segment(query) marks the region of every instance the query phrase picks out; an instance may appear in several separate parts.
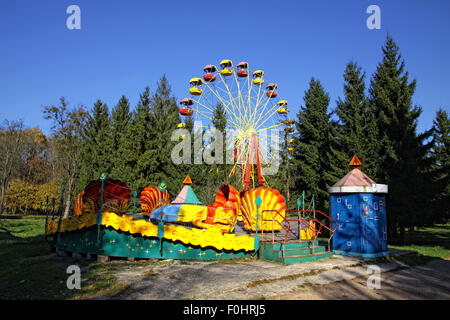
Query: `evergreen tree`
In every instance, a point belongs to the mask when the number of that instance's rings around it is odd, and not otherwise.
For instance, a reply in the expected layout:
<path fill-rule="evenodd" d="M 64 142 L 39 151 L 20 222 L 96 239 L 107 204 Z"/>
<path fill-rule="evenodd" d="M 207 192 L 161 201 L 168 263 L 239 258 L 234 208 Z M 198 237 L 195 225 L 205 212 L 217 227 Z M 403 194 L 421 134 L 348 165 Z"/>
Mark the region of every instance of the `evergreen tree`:
<path fill-rule="evenodd" d="M 288 208 L 295 208 L 296 206 L 297 197 L 302 193 L 295 189 L 295 180 L 292 164 L 292 159 L 293 151 L 288 150 L 292 145 L 288 140 L 294 139 L 291 132 L 290 133 L 285 130 L 279 131 L 279 146 L 272 145 L 273 148 L 278 148 L 278 152 L 277 161 L 279 162 L 277 174 L 268 176 L 264 176 L 270 187 L 279 190 L 284 197 Z M 272 156 L 276 157 L 276 152 L 272 152 Z"/>
<path fill-rule="evenodd" d="M 376 137 L 376 124 L 370 112 L 369 103 L 365 91 L 365 74 L 357 64 L 352 61 L 347 64 L 344 75 L 344 100 L 338 98 L 337 105 L 335 112 L 339 119 L 338 122 L 332 122 L 335 129 L 336 140 L 334 149 L 336 150 L 333 164 L 337 172 L 338 176 L 344 176 L 349 170 L 348 163 L 355 153 L 362 162 L 364 166 L 364 172 L 371 177 L 375 177 L 376 171 L 375 172 L 377 158 L 376 149 L 377 144 Z"/>
<path fill-rule="evenodd" d="M 217 130 L 217 134 L 221 134 L 223 144 L 221 149 L 222 153 L 222 157 L 219 156 L 221 163 L 216 163 L 209 167 L 209 171 L 212 175 L 208 175 L 209 180 L 212 181 L 212 185 L 217 189 L 222 185 L 226 183 L 230 183 L 229 174 L 232 168 L 232 164 L 226 164 L 226 128 L 227 122 L 225 110 L 222 104 L 218 103 L 214 110 L 212 121 L 215 130 Z"/>
<path fill-rule="evenodd" d="M 203 135 L 204 131 L 202 128 L 194 128 L 194 122 L 191 117 L 187 116 L 184 122 L 186 125 L 185 129 L 189 132 L 189 136 L 184 139 L 190 139 L 190 159 L 189 163 L 185 164 L 181 164 L 177 166 L 180 175 L 189 175 L 191 178 L 193 183 L 193 187 L 200 201 L 204 202 L 209 204 L 210 197 L 207 177 L 208 173 L 207 167 L 202 159 L 202 149 L 200 153 L 196 153 L 197 150 L 194 149 L 194 139 L 203 139 Z M 202 162 L 199 164 L 195 160 L 196 156 Z M 179 182 L 177 188 L 180 189 L 180 185 Z"/>
<path fill-rule="evenodd" d="M 398 47 L 389 34 L 383 49 L 383 58 L 376 71 L 371 81 L 371 85 L 369 89 L 371 110 L 377 125 L 377 132 L 376 136 L 378 143 L 377 147 L 378 159 L 375 180 L 379 183 L 386 183 L 390 186 L 387 201 L 388 226 L 390 235 L 396 235 L 398 230 L 402 241 L 405 228 L 411 226 L 413 222 L 417 220 L 414 215 L 425 214 L 418 209 L 417 204 L 421 196 L 415 187 L 421 184 L 420 178 L 421 162 L 425 157 L 424 153 L 423 142 L 425 135 L 417 136 L 416 131 L 417 121 L 422 109 L 412 105 L 412 97 L 415 91 L 416 81 L 408 82 L 408 74 L 405 70 L 405 63 L 401 59 Z"/>
<path fill-rule="evenodd" d="M 310 199 L 313 193 L 315 196 L 316 207 L 326 211 L 329 203 L 327 189 L 338 180 L 335 172 L 333 172 L 330 165 L 332 153 L 332 128 L 330 124 L 330 119 L 331 113 L 327 112 L 329 101 L 329 96 L 324 90 L 320 82 L 312 78 L 309 88 L 305 93 L 304 100 L 306 105 L 301 107 L 297 116 L 296 129 L 292 167 L 293 171 L 295 189 L 299 194 L 304 190 Z"/>
<path fill-rule="evenodd" d="M 109 174 L 113 178 L 121 180 L 125 182 L 128 176 L 126 172 L 126 160 L 124 157 L 122 146 L 127 143 L 128 135 L 127 137 L 128 128 L 131 123 L 131 116 L 129 102 L 125 96 L 122 96 L 117 104 L 111 113 L 111 133 L 110 160 L 113 165 Z"/>
<path fill-rule="evenodd" d="M 149 141 L 154 140 L 154 125 L 153 118 L 150 111 L 150 90 L 147 86 L 141 95 L 137 107 L 132 113 L 130 124 L 127 128 L 126 133 L 126 138 L 123 138 L 119 148 L 119 152 L 123 158 L 123 166 L 121 176 L 123 180 L 128 184 L 131 189 L 139 191 L 147 186 L 146 179 L 152 172 L 152 165 L 146 162 L 142 161 L 142 157 L 148 148 Z"/>
<path fill-rule="evenodd" d="M 142 158 L 142 163 L 152 169 L 146 180 L 147 184 L 157 184 L 164 179 L 167 183 L 169 191 L 175 194 L 180 187 L 184 177 L 184 173 L 180 173 L 171 158 L 171 152 L 176 143 L 171 141 L 171 136 L 173 132 L 177 128 L 177 124 L 180 123 L 179 111 L 177 106 L 175 97 L 171 94 L 171 88 L 165 75 L 164 75 L 157 84 L 157 89 L 151 100 L 151 115 L 153 124 L 153 139 L 147 141 L 147 149 Z"/>
<path fill-rule="evenodd" d="M 82 164 L 80 174 L 80 178 L 78 190 L 82 190 L 89 182 L 89 181 L 98 179 L 101 171 L 110 172 L 112 165 L 110 159 L 110 133 L 111 125 L 108 108 L 101 100 L 97 100 L 89 114 L 86 124 L 83 131 L 84 144 L 82 148 Z"/>
<path fill-rule="evenodd" d="M 433 122 L 432 135 L 433 136 L 432 145 L 433 152 L 431 155 L 432 164 L 431 169 L 433 184 L 433 190 L 431 210 L 433 216 L 431 221 L 434 223 L 445 223 L 450 217 L 450 209 L 448 204 L 450 203 L 450 121 L 448 113 L 441 109 L 439 109 Z"/>

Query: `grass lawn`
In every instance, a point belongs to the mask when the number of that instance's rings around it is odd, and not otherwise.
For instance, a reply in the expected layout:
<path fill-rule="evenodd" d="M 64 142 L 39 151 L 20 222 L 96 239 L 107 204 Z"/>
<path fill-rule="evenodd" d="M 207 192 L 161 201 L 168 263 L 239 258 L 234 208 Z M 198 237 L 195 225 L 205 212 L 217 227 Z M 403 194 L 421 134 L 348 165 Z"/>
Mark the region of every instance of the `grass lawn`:
<path fill-rule="evenodd" d="M 110 271 L 122 267 L 125 261 L 120 261 L 113 263 L 102 264 L 94 262 L 89 263 L 83 262 L 76 262 L 70 258 L 60 258 L 50 254 L 50 244 L 44 240 L 45 219 L 0 219 L 0 299 L 81 299 L 97 294 L 105 296 L 113 296 L 127 289 L 120 285 Z M 69 290 L 66 285 L 67 278 L 66 269 L 70 264 L 78 264 L 82 269 L 82 281 L 81 290 Z"/>
<path fill-rule="evenodd" d="M 14 219 L 12 220 L 0 219 L 0 299 L 46 299 L 63 298 L 70 292 L 64 293 L 66 277 L 65 270 L 50 262 L 46 258 L 49 253 L 49 245 L 44 239 L 44 231 L 45 219 Z"/>
<path fill-rule="evenodd" d="M 434 226 L 422 228 L 417 231 L 410 231 L 405 233 L 405 245 L 389 245 L 389 248 L 392 248 L 402 250 L 410 250 L 415 251 L 419 254 L 416 256 L 406 256 L 402 258 L 407 265 L 415 265 L 424 263 L 432 259 L 446 259 L 450 258 L 450 224 L 438 224 Z"/>

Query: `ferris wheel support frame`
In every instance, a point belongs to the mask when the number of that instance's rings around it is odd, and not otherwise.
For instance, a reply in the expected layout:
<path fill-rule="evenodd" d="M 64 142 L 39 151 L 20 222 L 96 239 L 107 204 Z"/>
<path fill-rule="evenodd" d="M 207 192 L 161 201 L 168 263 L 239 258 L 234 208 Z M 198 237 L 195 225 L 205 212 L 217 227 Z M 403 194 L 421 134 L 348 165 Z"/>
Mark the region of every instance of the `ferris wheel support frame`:
<path fill-rule="evenodd" d="M 259 152 L 259 146 L 257 137 L 255 133 L 253 133 L 252 136 L 251 141 L 251 145 L 249 151 L 250 152 L 248 158 L 245 175 L 244 178 L 244 191 L 247 191 L 249 187 L 250 181 L 251 171 L 253 163 L 253 154 L 255 151 L 256 155 L 256 162 L 257 166 L 258 182 L 260 187 L 264 187 L 264 180 L 262 172 L 260 159 Z"/>

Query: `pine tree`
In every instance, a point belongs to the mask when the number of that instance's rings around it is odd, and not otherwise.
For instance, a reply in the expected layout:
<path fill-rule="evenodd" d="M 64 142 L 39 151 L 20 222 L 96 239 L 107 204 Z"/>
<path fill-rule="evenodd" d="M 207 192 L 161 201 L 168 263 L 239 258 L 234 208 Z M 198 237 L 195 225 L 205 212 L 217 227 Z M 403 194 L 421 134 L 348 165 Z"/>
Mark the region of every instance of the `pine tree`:
<path fill-rule="evenodd" d="M 450 203 L 450 121 L 448 113 L 441 109 L 439 109 L 433 122 L 432 135 L 433 136 L 432 145 L 433 152 L 431 155 L 432 164 L 431 169 L 433 183 L 432 208 L 433 218 L 432 223 L 445 223 L 450 217 L 450 209 L 448 204 Z"/>
<path fill-rule="evenodd" d="M 209 170 L 212 174 L 208 176 L 214 186 L 218 188 L 225 183 L 229 183 L 229 174 L 232 168 L 232 165 L 226 163 L 226 132 L 227 120 L 225 110 L 222 104 L 220 103 L 216 105 L 214 111 L 212 121 L 215 130 L 217 130 L 217 135 L 220 134 L 223 138 L 222 140 L 223 144 L 221 149 L 222 153 L 222 157 L 219 157 L 222 163 L 217 163 L 213 164 Z"/>
<path fill-rule="evenodd" d="M 338 122 L 334 123 L 336 140 L 335 143 L 335 160 L 333 163 L 339 177 L 345 175 L 349 170 L 348 163 L 355 153 L 362 162 L 364 166 L 364 172 L 371 177 L 376 177 L 375 164 L 377 160 L 376 147 L 377 143 L 375 135 L 376 129 L 376 124 L 370 112 L 369 103 L 365 91 L 365 74 L 357 64 L 358 63 L 352 61 L 347 64 L 344 75 L 344 100 L 338 97 L 337 106 L 335 112 L 339 119 Z"/>
<path fill-rule="evenodd" d="M 278 170 L 275 175 L 265 176 L 265 179 L 270 187 L 279 190 L 284 197 L 288 208 L 292 208 L 296 207 L 297 198 L 302 193 L 295 189 L 295 178 L 293 174 L 292 160 L 293 152 L 289 150 L 293 145 L 289 140 L 294 139 L 293 134 L 282 129 L 279 133 L 279 145 L 272 145 L 273 151 L 276 147 L 278 150 L 278 156 L 276 151 L 271 154 L 278 160 Z"/>
<path fill-rule="evenodd" d="M 417 220 L 414 215 L 426 214 L 417 209 L 417 200 L 421 196 L 414 187 L 420 184 L 421 161 L 425 157 L 423 145 L 424 135 L 418 136 L 416 132 L 417 121 L 422 109 L 411 104 L 417 81 L 408 82 L 408 74 L 405 70 L 405 63 L 401 59 L 398 46 L 389 34 L 383 49 L 383 58 L 371 80 L 371 85 L 369 89 L 371 110 L 377 125 L 377 132 L 376 136 L 378 143 L 377 147 L 378 159 L 375 180 L 379 183 L 385 183 L 389 185 L 389 191 L 387 202 L 388 226 L 390 235 L 396 235 L 400 230 L 400 240 L 402 241 L 405 228 L 411 226 L 413 222 Z"/>
<path fill-rule="evenodd" d="M 166 181 L 169 191 L 175 194 L 180 186 L 184 178 L 183 173 L 178 171 L 176 165 L 172 162 L 171 155 L 172 148 L 176 145 L 171 140 L 171 136 L 173 132 L 177 127 L 180 122 L 179 111 L 177 106 L 175 97 L 171 94 L 171 88 L 165 75 L 164 75 L 157 84 L 157 90 L 150 100 L 152 121 L 154 123 L 153 130 L 154 138 L 147 141 L 147 149 L 142 158 L 144 163 L 151 168 L 151 172 L 147 177 L 147 184 L 157 184 L 162 180 Z"/>
<path fill-rule="evenodd" d="M 78 189 L 83 189 L 90 181 L 98 178 L 101 171 L 109 172 L 112 166 L 110 159 L 110 133 L 111 125 L 108 108 L 101 100 L 97 100 L 89 114 L 86 125 L 83 130 L 84 142 L 82 150 L 82 163 L 80 175 L 80 179 Z"/>
<path fill-rule="evenodd" d="M 329 197 L 327 189 L 338 180 L 336 173 L 331 170 L 330 166 L 332 151 L 332 128 L 330 124 L 330 119 L 331 113 L 327 112 L 329 101 L 329 96 L 324 90 L 320 82 L 312 78 L 309 88 L 305 93 L 304 100 L 306 105 L 301 107 L 297 117 L 296 128 L 292 169 L 292 174 L 295 178 L 294 185 L 298 194 L 305 190 L 309 199 L 313 193 L 315 196 L 316 207 L 326 210 L 328 209 Z"/>
<path fill-rule="evenodd" d="M 196 153 L 197 150 L 194 149 L 194 139 L 203 139 L 204 130 L 201 128 L 194 128 L 194 122 L 191 117 L 187 116 L 184 121 L 186 125 L 185 129 L 189 132 L 189 137 L 184 139 L 190 139 L 190 159 L 189 163 L 177 165 L 178 172 L 182 175 L 189 175 L 191 178 L 193 183 L 193 187 L 200 201 L 204 202 L 209 204 L 210 196 L 208 184 L 208 172 L 206 164 L 202 161 L 199 165 L 195 160 L 195 157 L 200 157 L 199 161 L 202 160 L 202 153 Z M 179 182 L 177 188 L 181 188 Z"/>
<path fill-rule="evenodd" d="M 151 164 L 143 163 L 142 156 L 147 149 L 148 144 L 154 137 L 154 126 L 152 117 L 150 111 L 150 88 L 146 87 L 144 91 L 140 96 L 140 99 L 136 108 L 132 113 L 130 124 L 127 128 L 126 133 L 126 138 L 123 139 L 119 147 L 119 152 L 123 158 L 123 166 L 121 175 L 123 180 L 134 190 L 139 191 L 147 186 L 146 179 L 152 171 L 152 167 Z"/>
<path fill-rule="evenodd" d="M 127 143 L 128 135 L 127 137 L 128 128 L 131 123 L 131 116 L 129 102 L 125 96 L 122 96 L 117 104 L 111 113 L 111 133 L 110 160 L 113 165 L 109 174 L 113 178 L 121 180 L 125 182 L 128 176 L 126 172 L 126 160 L 123 153 L 123 145 Z"/>

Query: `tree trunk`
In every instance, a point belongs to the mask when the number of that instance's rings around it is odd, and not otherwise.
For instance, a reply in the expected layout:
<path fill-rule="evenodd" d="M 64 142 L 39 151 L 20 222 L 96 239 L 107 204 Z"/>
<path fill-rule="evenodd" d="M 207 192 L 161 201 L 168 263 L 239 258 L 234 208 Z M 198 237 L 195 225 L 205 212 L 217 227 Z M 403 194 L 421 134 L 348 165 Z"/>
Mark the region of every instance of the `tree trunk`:
<path fill-rule="evenodd" d="M 65 195 L 66 195 L 65 198 L 64 211 L 63 218 L 67 218 L 69 216 L 72 198 L 72 195 L 74 188 L 75 177 L 71 176 L 68 181 L 66 190 Z"/>
<path fill-rule="evenodd" d="M 70 210 L 71 202 L 71 193 L 68 193 L 65 201 L 65 205 L 63 218 L 68 218 Z"/>

